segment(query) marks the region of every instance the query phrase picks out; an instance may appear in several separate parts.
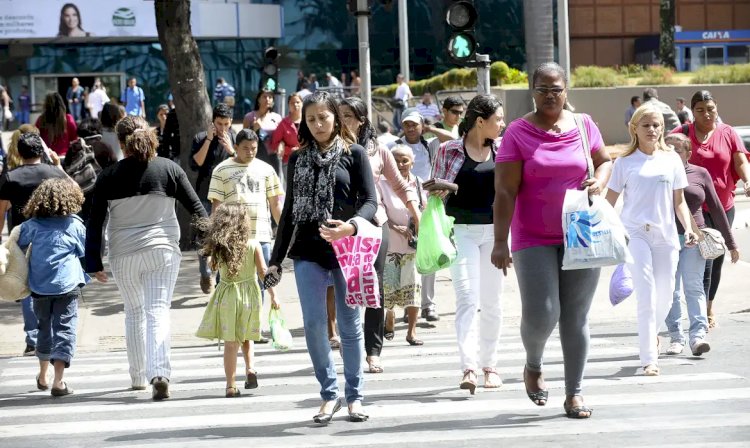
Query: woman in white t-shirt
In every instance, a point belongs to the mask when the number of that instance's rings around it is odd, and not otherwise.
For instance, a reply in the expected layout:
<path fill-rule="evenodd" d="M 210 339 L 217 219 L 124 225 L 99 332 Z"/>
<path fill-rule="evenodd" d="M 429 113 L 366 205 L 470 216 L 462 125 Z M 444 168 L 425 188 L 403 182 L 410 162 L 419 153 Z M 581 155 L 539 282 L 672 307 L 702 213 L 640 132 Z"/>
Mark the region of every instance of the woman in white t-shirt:
<path fill-rule="evenodd" d="M 659 376 L 658 359 L 659 346 L 658 330 L 669 310 L 679 256 L 680 243 L 675 222 L 675 213 L 685 229 L 685 246 L 691 246 L 697 242 L 697 235 L 691 225 L 690 213 L 684 198 L 683 189 L 688 186 L 687 178 L 679 156 L 664 142 L 664 123 L 662 113 L 651 105 L 645 105 L 637 109 L 628 125 L 631 140 L 628 150 L 616 160 L 608 186 L 607 200 L 614 206 L 620 194 L 623 193 L 622 221 L 630 235 L 629 246 L 634 261 L 628 265 L 632 273 L 637 304 L 640 361 L 646 376 Z"/>

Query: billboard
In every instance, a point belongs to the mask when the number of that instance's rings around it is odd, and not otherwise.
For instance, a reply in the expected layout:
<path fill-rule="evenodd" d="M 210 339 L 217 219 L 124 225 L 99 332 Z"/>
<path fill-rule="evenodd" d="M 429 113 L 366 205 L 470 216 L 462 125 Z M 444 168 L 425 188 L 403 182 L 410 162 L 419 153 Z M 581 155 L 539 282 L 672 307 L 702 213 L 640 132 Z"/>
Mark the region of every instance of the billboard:
<path fill-rule="evenodd" d="M 128 36 L 149 37 L 157 37 L 155 18 L 154 5 L 153 1 L 133 0 L 78 0 L 71 2 L 56 0 L 36 0 L 32 1 L 0 0 L 0 39 L 47 39 L 54 38 L 75 40 L 96 37 L 124 37 Z"/>

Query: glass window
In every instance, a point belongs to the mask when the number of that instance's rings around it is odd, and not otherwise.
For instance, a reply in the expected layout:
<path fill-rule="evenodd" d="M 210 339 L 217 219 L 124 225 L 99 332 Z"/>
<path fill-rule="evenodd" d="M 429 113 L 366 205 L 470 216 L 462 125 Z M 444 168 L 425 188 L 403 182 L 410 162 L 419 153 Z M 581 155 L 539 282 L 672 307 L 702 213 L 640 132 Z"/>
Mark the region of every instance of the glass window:
<path fill-rule="evenodd" d="M 727 46 L 728 60 L 728 64 L 742 64 L 750 62 L 750 46 Z"/>

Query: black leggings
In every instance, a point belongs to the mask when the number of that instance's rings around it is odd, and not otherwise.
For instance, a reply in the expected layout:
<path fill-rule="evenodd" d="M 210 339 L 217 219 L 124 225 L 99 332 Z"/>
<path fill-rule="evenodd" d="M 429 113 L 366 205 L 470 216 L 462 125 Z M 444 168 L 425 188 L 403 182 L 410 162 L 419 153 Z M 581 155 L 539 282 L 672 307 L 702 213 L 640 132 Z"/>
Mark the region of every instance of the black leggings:
<path fill-rule="evenodd" d="M 719 285 L 721 277 L 721 272 L 725 256 L 723 255 L 712 260 L 706 260 L 706 265 L 704 273 L 704 288 L 705 294 L 709 301 L 713 301 L 716 295 Z M 731 229 L 735 215 L 735 206 L 725 212 Z M 705 222 L 708 227 L 716 228 L 714 223 L 711 218 L 710 214 L 704 211 L 703 213 Z"/>
<path fill-rule="evenodd" d="M 364 329 L 365 348 L 367 356 L 380 356 L 383 347 L 385 310 L 384 307 L 384 293 L 383 276 L 387 253 L 389 232 L 387 224 L 382 225 L 382 242 L 374 264 L 379 284 L 380 308 L 366 308 L 365 312 Z"/>

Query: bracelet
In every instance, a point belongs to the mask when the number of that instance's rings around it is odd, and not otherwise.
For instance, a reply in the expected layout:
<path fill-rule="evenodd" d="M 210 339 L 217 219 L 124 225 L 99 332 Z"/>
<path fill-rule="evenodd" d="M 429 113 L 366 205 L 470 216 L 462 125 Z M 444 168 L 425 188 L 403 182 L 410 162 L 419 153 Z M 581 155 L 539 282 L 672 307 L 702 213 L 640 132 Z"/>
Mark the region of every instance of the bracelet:
<path fill-rule="evenodd" d="M 212 143 L 213 139 L 210 139 L 206 138 L 206 141 L 210 143 L 211 141 Z"/>

